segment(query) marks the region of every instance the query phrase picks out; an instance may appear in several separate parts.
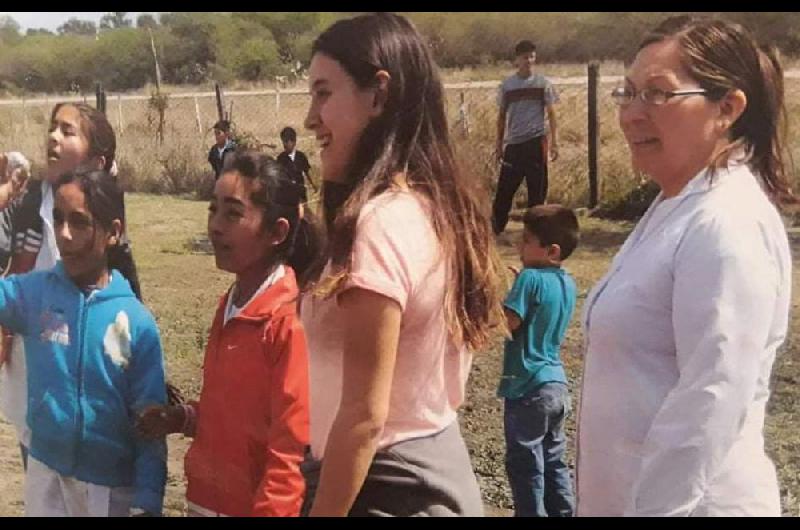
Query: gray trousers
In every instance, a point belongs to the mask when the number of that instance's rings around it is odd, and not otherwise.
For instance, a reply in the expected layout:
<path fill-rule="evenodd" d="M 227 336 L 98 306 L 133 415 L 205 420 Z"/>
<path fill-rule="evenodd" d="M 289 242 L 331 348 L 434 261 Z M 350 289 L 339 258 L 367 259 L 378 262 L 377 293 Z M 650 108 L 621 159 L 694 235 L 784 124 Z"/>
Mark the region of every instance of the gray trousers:
<path fill-rule="evenodd" d="M 483 516 L 483 505 L 477 481 L 472 469 L 469 455 L 456 420 L 443 431 L 431 436 L 400 442 L 377 452 L 369 469 L 364 483 L 349 513 L 351 517 L 378 516 Z M 318 485 L 322 463 L 309 457 L 300 466 L 306 481 L 306 495 L 301 515 L 306 516 L 310 510 Z"/>

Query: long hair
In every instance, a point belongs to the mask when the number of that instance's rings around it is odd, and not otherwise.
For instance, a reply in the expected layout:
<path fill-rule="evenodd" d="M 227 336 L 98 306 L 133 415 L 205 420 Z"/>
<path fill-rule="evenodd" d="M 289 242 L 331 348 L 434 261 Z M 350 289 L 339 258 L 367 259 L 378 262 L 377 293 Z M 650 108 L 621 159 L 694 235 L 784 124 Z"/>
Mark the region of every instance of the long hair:
<path fill-rule="evenodd" d="M 360 88 L 372 86 L 379 70 L 386 70 L 390 76 L 387 99 L 382 114 L 370 122 L 361 136 L 346 172 L 347 183 L 343 200 L 324 200 L 326 218 L 330 223 L 325 257 L 331 264 L 331 277 L 321 280 L 318 289 L 321 294 L 334 293 L 348 273 L 358 216 L 366 202 L 393 187 L 395 174 L 403 173 L 411 189 L 429 198 L 433 206 L 430 211 L 432 224 L 448 262 L 448 280 L 453 287 L 445 292 L 445 319 L 454 339 L 472 349 L 478 349 L 488 341 L 492 327 L 501 322 L 502 316 L 499 297 L 499 259 L 494 246 L 485 194 L 476 189 L 476 179 L 466 177 L 458 167 L 450 140 L 444 101 L 444 91 L 438 70 L 427 45 L 412 24 L 401 15 L 378 13 L 338 21 L 319 36 L 312 45 L 312 56 L 320 53 L 337 61 Z"/>
<path fill-rule="evenodd" d="M 774 46 L 760 47 L 747 29 L 736 23 L 715 19 L 697 19 L 685 14 L 667 19 L 644 38 L 638 49 L 669 39 L 676 39 L 680 46 L 683 64 L 692 78 L 703 88 L 707 90 L 711 99 L 718 100 L 731 90 L 741 89 L 747 99 L 746 108 L 732 126 L 730 132 L 731 144 L 715 162 L 715 166 L 726 162 L 729 155 L 739 147 L 744 147 L 749 156 L 749 163 L 764 181 L 768 195 L 779 206 L 796 203 L 787 176 L 791 161 L 784 145 L 787 129 L 787 116 L 784 99 L 783 70 Z"/>

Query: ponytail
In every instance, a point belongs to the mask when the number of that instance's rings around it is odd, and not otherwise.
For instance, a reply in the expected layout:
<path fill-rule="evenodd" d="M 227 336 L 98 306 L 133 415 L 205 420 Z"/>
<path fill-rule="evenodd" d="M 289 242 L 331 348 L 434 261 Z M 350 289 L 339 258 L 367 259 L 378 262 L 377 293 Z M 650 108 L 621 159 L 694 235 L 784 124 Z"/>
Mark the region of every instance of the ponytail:
<path fill-rule="evenodd" d="M 130 284 L 132 290 L 137 299 L 142 303 L 141 289 L 136 268 L 135 262 L 133 258 L 131 246 L 127 241 L 122 241 L 113 247 L 109 248 L 107 253 L 109 270 L 114 269 L 118 270 L 121 274 Z"/>
<path fill-rule="evenodd" d="M 798 201 L 794 196 L 787 178 L 787 166 L 791 168 L 791 154 L 785 147 L 788 121 L 785 104 L 784 73 L 774 46 L 759 47 L 757 51 L 760 71 L 760 108 L 753 109 L 755 113 L 751 121 L 763 121 L 772 128 L 760 136 L 754 135 L 751 141 L 753 150 L 752 165 L 762 177 L 768 193 L 773 201 L 780 206 L 794 204 Z M 774 117 L 774 120 L 765 120 L 764 116 Z M 746 137 L 747 131 L 743 131 Z"/>

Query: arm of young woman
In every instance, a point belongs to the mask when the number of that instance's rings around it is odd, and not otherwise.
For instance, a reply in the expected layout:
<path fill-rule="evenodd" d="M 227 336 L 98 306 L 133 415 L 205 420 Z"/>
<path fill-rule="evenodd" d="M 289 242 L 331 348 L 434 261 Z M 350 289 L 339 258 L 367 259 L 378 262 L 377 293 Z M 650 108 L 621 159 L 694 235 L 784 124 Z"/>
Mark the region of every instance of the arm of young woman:
<path fill-rule="evenodd" d="M 402 312 L 399 303 L 385 296 L 361 288 L 352 288 L 339 295 L 340 308 L 348 315 L 345 323 L 343 374 L 344 387 L 338 413 L 334 421 L 326 446 L 318 489 L 310 516 L 346 516 L 360 491 L 377 448 L 377 444 L 388 415 L 391 386 L 397 351 Z"/>
<path fill-rule="evenodd" d="M 781 260 L 767 249 L 771 246 L 758 225 L 738 222 L 734 214 L 699 222 L 691 230 L 676 253 L 672 305 L 672 317 L 679 374 L 678 383 L 668 394 L 652 423 L 642 448 L 642 462 L 631 505 L 628 510 L 628 515 L 675 516 L 690 516 L 705 494 L 710 483 L 719 473 L 732 446 L 739 436 L 749 408 L 753 405 L 763 364 L 768 361 L 768 350 L 777 346 L 770 328 L 780 306 L 781 286 L 788 271 L 782 270 Z"/>

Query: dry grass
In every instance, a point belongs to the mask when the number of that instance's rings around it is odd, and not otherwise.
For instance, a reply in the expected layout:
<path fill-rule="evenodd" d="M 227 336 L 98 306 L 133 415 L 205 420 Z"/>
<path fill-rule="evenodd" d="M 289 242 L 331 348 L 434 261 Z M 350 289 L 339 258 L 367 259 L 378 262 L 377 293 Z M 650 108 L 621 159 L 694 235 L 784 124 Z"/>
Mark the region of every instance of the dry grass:
<path fill-rule="evenodd" d="M 166 113 L 165 144 L 157 144 L 155 132 L 156 116 L 148 108 L 146 100 L 120 100 L 113 94 L 108 96 L 108 115 L 118 134 L 118 158 L 123 180 L 129 190 L 159 193 L 188 193 L 208 190 L 210 173 L 206 158 L 213 139 L 210 129 L 217 118 L 214 97 L 178 98 L 190 88 L 169 89 L 172 93 Z M 561 158 L 550 165 L 550 199 L 575 207 L 587 205 L 588 194 L 587 87 L 581 84 L 557 84 L 561 102 L 557 105 Z M 495 143 L 497 110 L 496 86 L 455 89 L 447 90 L 448 116 L 456 146 L 465 168 L 477 178 L 495 182 L 498 170 L 492 154 Z M 280 148 L 279 131 L 284 126 L 293 126 L 299 132 L 298 147 L 308 154 L 314 173 L 318 175 L 319 162 L 313 137 L 302 127 L 309 99 L 305 93 L 292 94 L 283 92 L 278 99 L 275 94 L 227 95 L 225 104 L 238 128 L 253 135 L 261 142 L 278 148 L 264 147 L 266 152 L 277 156 Z M 631 170 L 627 148 L 617 123 L 616 109 L 608 96 L 612 84 L 601 83 L 598 96 L 600 197 L 603 203 L 617 202 L 641 182 Z M 0 149 L 24 151 L 36 165 L 44 162 L 45 135 L 50 110 L 55 99 L 50 99 L 47 103 L 27 104 L 24 112 L 21 106 L 0 106 Z M 502 78 L 510 73 L 509 66 L 497 66 L 446 72 L 447 82 L 477 81 Z M 787 84 L 787 104 L 791 119 L 800 115 L 800 79 L 788 79 Z M 541 65 L 540 70 L 551 76 L 585 76 L 586 65 Z M 620 63 L 606 63 L 601 66 L 602 75 L 618 75 L 623 71 Z M 800 139 L 789 131 L 789 148 L 800 161 Z M 463 107 L 468 117 L 468 135 L 461 119 Z M 211 92 L 211 86 L 192 87 L 196 91 Z M 305 91 L 303 84 L 294 86 L 298 90 Z"/>

